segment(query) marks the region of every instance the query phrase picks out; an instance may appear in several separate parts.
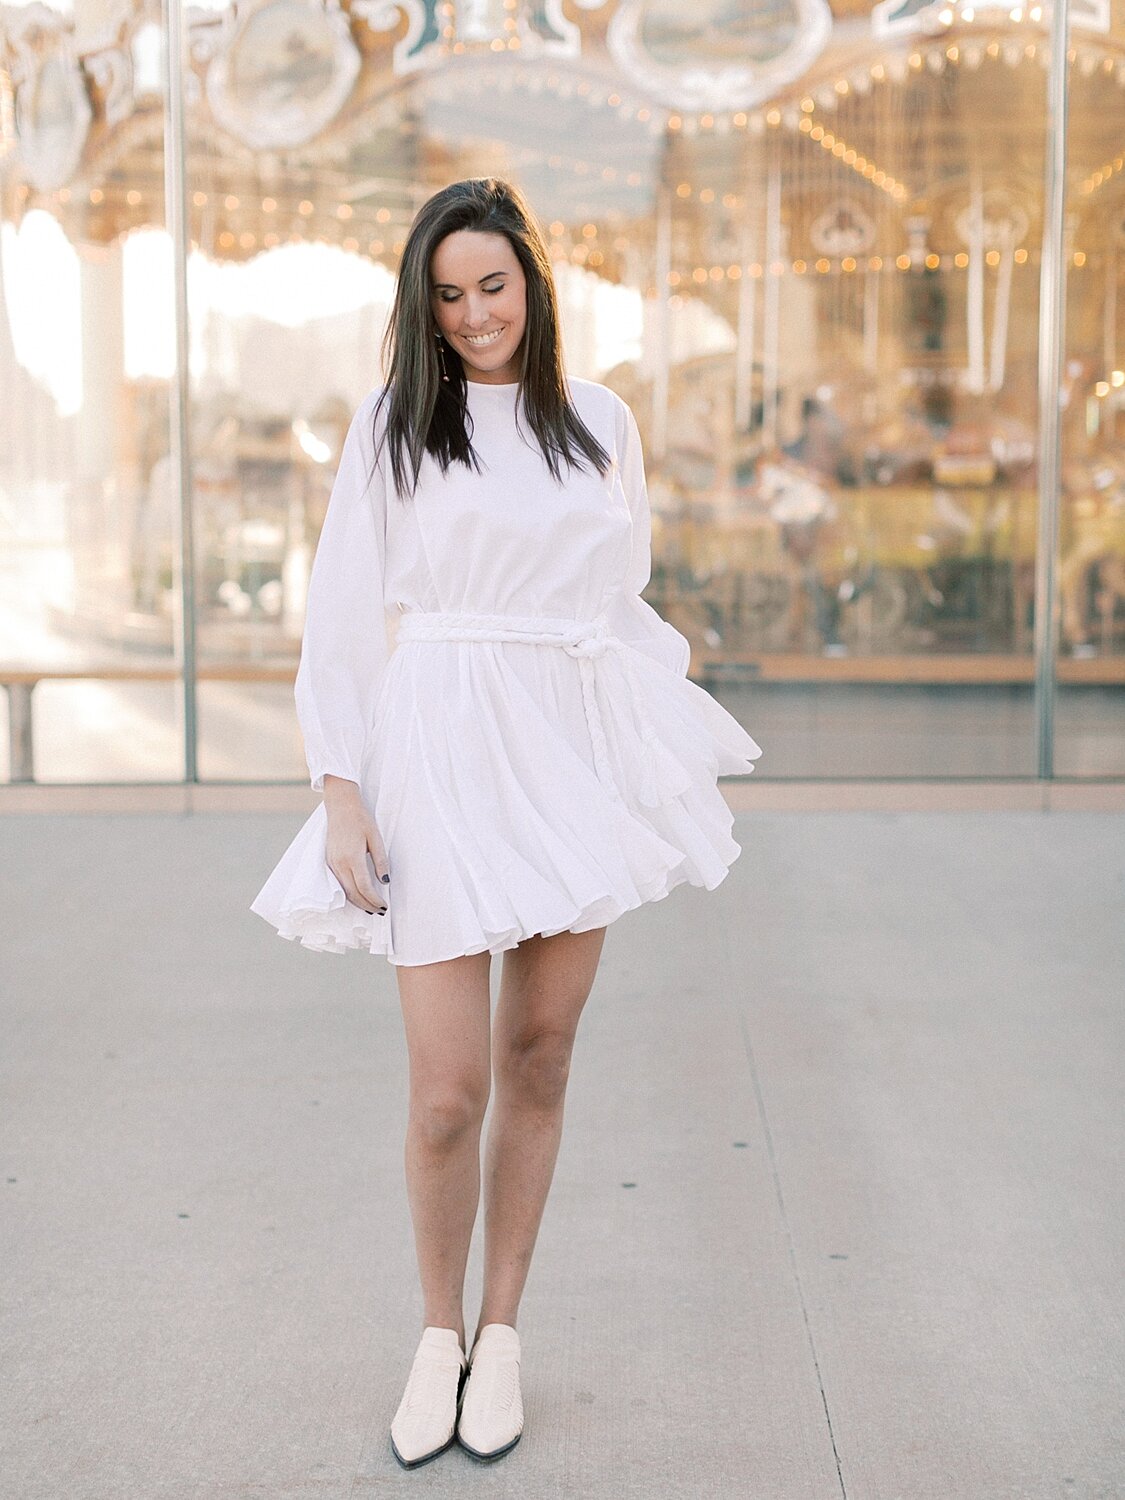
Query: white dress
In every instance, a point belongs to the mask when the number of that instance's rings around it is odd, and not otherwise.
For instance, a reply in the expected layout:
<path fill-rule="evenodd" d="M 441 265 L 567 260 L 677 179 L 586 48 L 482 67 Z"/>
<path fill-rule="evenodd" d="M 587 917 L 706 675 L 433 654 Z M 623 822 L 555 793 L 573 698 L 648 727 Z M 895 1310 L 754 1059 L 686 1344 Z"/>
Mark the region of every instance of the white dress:
<path fill-rule="evenodd" d="M 298 832 L 250 907 L 282 935 L 323 953 L 363 948 L 404 966 L 511 948 L 530 935 L 597 928 L 684 882 L 713 890 L 741 852 L 717 775 L 752 772 L 761 747 L 710 695 L 687 678 L 689 642 L 639 597 L 650 576 L 650 516 L 639 432 L 630 408 L 604 385 L 570 376 L 571 401 L 615 462 L 606 474 L 562 466 L 563 484 L 554 481 L 518 404 L 516 384 L 467 383 L 472 441 L 485 466 L 480 475 L 455 462 L 446 475 L 427 453 L 414 497 L 396 493 L 385 447 L 375 468 L 372 417 L 378 389 L 365 398 L 350 424 L 312 569 L 295 701 L 313 788 L 322 789 L 325 772 L 356 781 L 384 841 L 390 873 L 385 916 L 352 905 L 326 863 L 326 809 L 321 802 Z"/>

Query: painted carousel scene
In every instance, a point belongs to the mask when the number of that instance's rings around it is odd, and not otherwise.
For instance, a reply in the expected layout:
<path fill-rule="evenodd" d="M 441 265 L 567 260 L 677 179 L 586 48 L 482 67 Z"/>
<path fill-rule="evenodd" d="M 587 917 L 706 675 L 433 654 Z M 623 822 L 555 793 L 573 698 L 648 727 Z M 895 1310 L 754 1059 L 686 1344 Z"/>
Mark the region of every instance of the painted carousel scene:
<path fill-rule="evenodd" d="M 373 1495 L 540 1500 L 1125 1500 L 1122 1009 L 1125 958 L 1125 0 L 0 0 L 0 1194 L 0 1500 L 358 1500 Z M 416 1101 L 395 969 L 376 954 L 278 941 L 250 901 L 324 803 L 311 786 L 293 698 L 318 544 L 352 416 L 383 379 L 380 351 L 410 225 L 447 183 L 492 175 L 519 185 L 539 219 L 554 267 L 568 373 L 616 391 L 637 418 L 653 522 L 647 602 L 691 647 L 682 693 L 762 748 L 752 774 L 720 777 L 739 854 L 720 883 L 646 897 L 613 921 L 563 1082 L 567 1123 L 519 1317 L 524 1432 L 490 1468 L 462 1444 L 408 1473 L 387 1438 L 424 1316 L 404 1157 Z M 457 1063 L 473 1040 L 486 1065 L 488 1123 L 515 1119 L 492 1019 L 578 982 L 521 986 L 519 965 L 568 937 L 525 922 L 466 1007 L 413 1014 Z M 565 786 L 580 855 L 626 836 L 539 753 L 525 760 L 547 802 Z M 388 858 L 422 849 L 439 876 L 453 801 L 436 799 Z M 531 1106 L 507 1158 L 511 1174 L 540 1171 L 547 1110 Z M 488 1282 L 483 1226 L 474 1218 L 463 1309 L 475 1315 Z M 454 1087 L 432 1150 L 473 1152 Z M 416 878 L 412 920 L 431 938 L 443 894 Z M 479 841 L 501 872 L 532 870 L 513 840 Z M 622 705 L 581 659 L 581 706 Z M 525 1024 L 507 1059 L 556 1038 Z M 439 1216 L 469 1210 L 441 1177 Z M 449 774 L 476 788 L 459 737 Z M 484 1204 L 504 1197 L 485 1154 Z M 425 741 L 408 723 L 400 765 Z"/>

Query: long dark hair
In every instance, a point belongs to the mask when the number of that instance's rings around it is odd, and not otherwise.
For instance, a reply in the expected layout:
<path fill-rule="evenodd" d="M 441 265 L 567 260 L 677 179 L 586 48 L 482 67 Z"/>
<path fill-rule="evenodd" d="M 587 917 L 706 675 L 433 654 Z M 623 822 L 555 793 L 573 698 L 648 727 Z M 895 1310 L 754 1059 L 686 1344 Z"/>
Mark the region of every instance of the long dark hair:
<path fill-rule="evenodd" d="M 570 399 L 563 367 L 557 295 L 545 240 L 527 200 L 517 187 L 499 178 L 483 177 L 455 182 L 438 191 L 418 210 L 404 245 L 394 299 L 381 346 L 386 385 L 374 408 L 373 437 L 378 444 L 379 409 L 389 401 L 384 439 L 389 448 L 394 484 L 401 497 L 416 489 L 424 452 L 434 455 L 444 474 L 455 459 L 480 471 L 480 459 L 472 445 L 464 369 L 460 356 L 434 333 L 430 271 L 431 255 L 448 234 L 461 230 L 505 234 L 522 267 L 526 285 L 526 324 L 521 346 L 523 361 L 517 392 L 517 412 L 520 399 L 552 475 L 561 483 L 560 458 L 577 469 L 582 454 L 603 475 L 610 466 L 610 456 L 586 426 Z"/>

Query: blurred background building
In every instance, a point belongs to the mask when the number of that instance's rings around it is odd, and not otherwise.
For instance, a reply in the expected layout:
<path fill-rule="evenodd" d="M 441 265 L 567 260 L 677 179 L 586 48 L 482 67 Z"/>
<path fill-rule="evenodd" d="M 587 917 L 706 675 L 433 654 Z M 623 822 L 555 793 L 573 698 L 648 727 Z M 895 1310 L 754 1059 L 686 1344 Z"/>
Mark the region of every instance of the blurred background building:
<path fill-rule="evenodd" d="M 761 777 L 1013 777 L 1042 775 L 1035 654 L 1052 665 L 1051 775 L 1125 777 L 1125 357 L 1119 287 L 1125 252 L 1125 0 L 1074 0 L 1069 9 L 1064 223 L 1049 222 L 1049 14 L 1038 5 L 796 0 L 224 0 L 170 11 L 180 55 L 153 0 L 0 4 L 0 778 L 47 783 L 305 780 L 291 692 L 311 560 L 347 420 L 379 378 L 378 350 L 404 237 L 418 205 L 449 180 L 494 173 L 527 191 L 549 237 L 563 310 L 568 369 L 615 388 L 635 410 L 645 443 L 655 536 L 650 601 L 692 641 L 692 671 L 766 746 Z M 1057 647 L 1048 658 L 1034 632 L 1042 472 L 1038 362 L 1049 329 L 1044 284 L 1065 300 L 1058 551 L 1047 562 L 1057 597 Z"/>

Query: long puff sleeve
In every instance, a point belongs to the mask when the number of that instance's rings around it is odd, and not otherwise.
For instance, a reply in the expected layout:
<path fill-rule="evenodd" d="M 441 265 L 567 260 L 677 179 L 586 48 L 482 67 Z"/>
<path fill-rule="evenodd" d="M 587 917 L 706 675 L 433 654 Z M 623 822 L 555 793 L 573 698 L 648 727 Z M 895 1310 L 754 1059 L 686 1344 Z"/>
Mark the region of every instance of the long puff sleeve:
<path fill-rule="evenodd" d="M 295 703 L 313 790 L 323 791 L 325 773 L 360 783 L 363 755 L 388 654 L 384 593 L 386 537 L 386 486 L 382 463 L 376 469 L 371 421 L 376 393 L 370 394 L 355 413 L 347 433 L 310 574 L 300 660 L 294 688 Z"/>
<path fill-rule="evenodd" d="M 608 612 L 611 629 L 620 639 L 664 665 L 679 676 L 686 677 L 690 662 L 691 643 L 640 596 L 651 578 L 651 513 L 647 490 L 642 444 L 635 417 L 627 404 L 618 400 L 616 419 L 616 446 L 619 478 L 632 518 L 632 550 L 623 591 L 613 602 Z"/>

